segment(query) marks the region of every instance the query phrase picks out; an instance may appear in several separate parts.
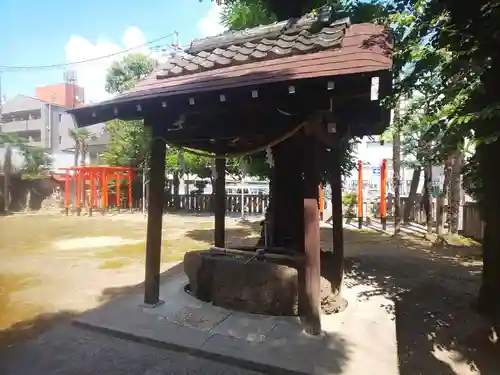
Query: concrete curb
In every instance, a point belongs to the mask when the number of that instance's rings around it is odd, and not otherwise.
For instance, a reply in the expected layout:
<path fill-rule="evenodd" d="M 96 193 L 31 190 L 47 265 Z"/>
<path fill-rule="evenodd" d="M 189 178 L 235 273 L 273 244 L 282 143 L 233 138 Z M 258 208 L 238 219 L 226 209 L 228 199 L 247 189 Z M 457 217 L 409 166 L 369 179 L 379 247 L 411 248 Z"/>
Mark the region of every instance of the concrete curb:
<path fill-rule="evenodd" d="M 291 370 L 280 367 L 269 365 L 231 356 L 221 354 L 201 349 L 194 348 L 162 340 L 158 340 L 127 332 L 122 331 L 85 322 L 74 319 L 71 323 L 78 327 L 105 334 L 118 338 L 148 345 L 178 352 L 186 353 L 196 357 L 212 360 L 226 364 L 254 371 L 261 372 L 265 374 L 288 375 L 309 375 L 309 373 Z"/>

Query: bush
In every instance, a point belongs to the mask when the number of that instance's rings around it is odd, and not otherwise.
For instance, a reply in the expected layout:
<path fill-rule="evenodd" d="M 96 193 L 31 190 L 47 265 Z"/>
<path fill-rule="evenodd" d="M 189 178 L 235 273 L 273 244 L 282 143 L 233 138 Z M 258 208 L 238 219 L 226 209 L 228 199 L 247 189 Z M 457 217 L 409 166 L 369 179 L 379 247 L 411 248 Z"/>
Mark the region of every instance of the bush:
<path fill-rule="evenodd" d="M 342 202 L 343 206 L 353 206 L 357 205 L 357 194 L 353 192 L 349 192 L 351 193 L 344 193 L 342 196 Z"/>
<path fill-rule="evenodd" d="M 355 208 L 357 205 L 357 194 L 353 192 L 349 193 L 344 193 L 342 197 L 342 202 L 344 209 L 344 217 L 348 219 L 351 219 L 355 217 Z"/>

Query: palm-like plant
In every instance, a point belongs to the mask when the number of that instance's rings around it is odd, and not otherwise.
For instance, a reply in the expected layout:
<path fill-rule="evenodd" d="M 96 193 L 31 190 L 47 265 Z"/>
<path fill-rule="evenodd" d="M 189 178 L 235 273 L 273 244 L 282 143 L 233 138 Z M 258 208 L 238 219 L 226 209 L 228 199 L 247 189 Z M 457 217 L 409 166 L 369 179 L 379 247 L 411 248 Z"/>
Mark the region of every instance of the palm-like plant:
<path fill-rule="evenodd" d="M 23 140 L 17 137 L 10 134 L 0 132 L 0 144 L 6 145 L 6 149 L 2 169 L 4 176 L 4 183 L 3 196 L 4 200 L 3 211 L 8 212 L 10 204 L 10 178 L 13 172 L 12 153 L 13 147 L 21 150 L 22 151 L 27 148 L 24 144 Z"/>
<path fill-rule="evenodd" d="M 75 142 L 74 153 L 74 166 L 76 167 L 79 165 L 84 166 L 87 152 L 88 148 L 87 141 L 91 138 L 91 134 L 89 131 L 82 129 L 70 129 L 69 134 Z M 86 202 L 85 195 L 84 185 L 84 181 L 82 179 L 82 192 L 84 193 L 81 198 Z M 77 183 L 75 179 L 74 185 L 75 199 L 75 203 L 78 198 L 76 195 L 77 187 Z"/>

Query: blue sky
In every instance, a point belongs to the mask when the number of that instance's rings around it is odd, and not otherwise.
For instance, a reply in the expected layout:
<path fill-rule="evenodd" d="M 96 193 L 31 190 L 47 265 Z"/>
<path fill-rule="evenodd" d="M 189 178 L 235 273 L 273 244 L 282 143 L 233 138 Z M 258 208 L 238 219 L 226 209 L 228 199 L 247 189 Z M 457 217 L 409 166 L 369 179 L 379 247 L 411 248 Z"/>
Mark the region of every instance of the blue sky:
<path fill-rule="evenodd" d="M 186 44 L 192 39 L 217 33 L 222 30 L 218 22 L 218 8 L 208 0 L 201 2 L 197 0 L 148 0 L 143 2 L 128 0 L 94 0 L 78 1 L 56 0 L 0 0 L 0 66 L 21 66 L 46 65 L 83 60 L 113 53 L 169 34 L 175 29 L 179 34 L 181 44 Z M 35 71 L 2 71 L 2 93 L 9 98 L 19 93 L 33 95 L 36 86 L 56 83 L 62 80 L 63 69 Z M 104 99 L 106 95 L 103 91 L 103 80 L 106 68 L 112 62 L 108 59 L 91 64 L 80 65 L 76 67 L 79 83 L 86 88 L 86 101 L 98 101 Z"/>

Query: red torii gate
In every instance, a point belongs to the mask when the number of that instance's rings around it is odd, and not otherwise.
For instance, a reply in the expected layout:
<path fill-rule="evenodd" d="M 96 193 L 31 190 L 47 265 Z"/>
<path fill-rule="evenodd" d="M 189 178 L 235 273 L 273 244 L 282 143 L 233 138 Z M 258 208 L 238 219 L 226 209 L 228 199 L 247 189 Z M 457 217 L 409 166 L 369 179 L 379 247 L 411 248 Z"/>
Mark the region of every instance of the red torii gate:
<path fill-rule="evenodd" d="M 106 212 L 108 208 L 108 182 L 114 178 L 116 181 L 116 205 L 119 211 L 121 207 L 120 196 L 120 180 L 125 177 L 128 182 L 128 205 L 131 212 L 132 210 L 132 181 L 134 173 L 134 169 L 130 167 L 120 167 L 104 165 L 88 165 L 65 168 L 59 168 L 59 170 L 65 171 L 65 214 L 69 215 L 70 187 L 71 180 L 76 180 L 75 197 L 75 203 L 77 210 L 77 216 L 81 211 L 81 206 L 83 195 L 83 190 L 88 182 L 90 189 L 90 193 L 88 205 L 89 209 L 89 216 L 91 216 L 93 208 L 98 208 L 98 197 L 97 190 L 99 184 L 101 189 L 101 203 L 102 213 Z"/>

